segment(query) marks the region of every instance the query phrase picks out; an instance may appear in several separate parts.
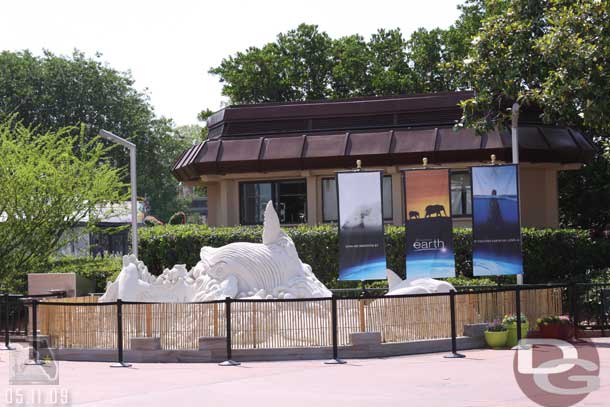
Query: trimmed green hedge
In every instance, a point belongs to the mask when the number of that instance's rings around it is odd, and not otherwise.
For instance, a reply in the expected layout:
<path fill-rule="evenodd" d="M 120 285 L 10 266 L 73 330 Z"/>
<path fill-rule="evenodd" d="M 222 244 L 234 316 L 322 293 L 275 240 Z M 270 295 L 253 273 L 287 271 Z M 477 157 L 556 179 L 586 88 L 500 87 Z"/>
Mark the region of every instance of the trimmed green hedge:
<path fill-rule="evenodd" d="M 610 265 L 610 240 L 592 240 L 587 231 L 570 229 L 539 229 L 523 228 L 523 244 L 525 275 L 525 283 L 538 283 L 576 281 L 588 281 Z M 198 262 L 201 246 L 217 247 L 234 242 L 261 242 L 261 227 L 233 227 L 213 228 L 202 225 L 167 225 L 141 229 L 139 240 L 139 254 L 151 273 L 158 274 L 166 267 L 170 267 L 175 264 L 185 264 L 190 268 Z M 285 229 L 292 239 L 302 260 L 311 265 L 314 272 L 320 280 L 331 287 L 337 287 L 338 265 L 338 239 L 336 226 L 328 225 L 314 226 L 303 226 Z M 388 267 L 404 277 L 405 269 L 405 238 L 404 227 L 387 226 L 385 232 Z M 462 277 L 472 277 L 472 237 L 470 229 L 454 229 L 454 240 L 457 274 Z"/>

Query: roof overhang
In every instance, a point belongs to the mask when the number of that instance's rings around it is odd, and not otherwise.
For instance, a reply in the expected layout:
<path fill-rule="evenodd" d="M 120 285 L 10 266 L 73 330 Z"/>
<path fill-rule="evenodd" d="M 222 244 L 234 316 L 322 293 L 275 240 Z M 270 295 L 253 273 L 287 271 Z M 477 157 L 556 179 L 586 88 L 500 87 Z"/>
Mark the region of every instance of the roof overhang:
<path fill-rule="evenodd" d="M 509 131 L 493 131 L 478 136 L 472 129 L 456 130 L 452 127 L 423 128 L 400 128 L 347 132 L 315 132 L 303 134 L 262 135 L 246 137 L 222 137 L 196 145 L 182 153 L 172 168 L 172 172 L 179 181 L 189 182 L 197 180 L 203 175 L 218 175 L 245 172 L 262 172 L 332 168 L 352 168 L 358 158 L 366 166 L 417 165 L 425 156 L 433 163 L 488 162 L 492 153 L 500 161 L 511 161 L 511 140 Z M 524 162 L 552 162 L 564 164 L 589 162 L 597 151 L 589 139 L 574 129 L 542 126 L 524 126 L 519 128 L 519 146 L 520 160 Z"/>

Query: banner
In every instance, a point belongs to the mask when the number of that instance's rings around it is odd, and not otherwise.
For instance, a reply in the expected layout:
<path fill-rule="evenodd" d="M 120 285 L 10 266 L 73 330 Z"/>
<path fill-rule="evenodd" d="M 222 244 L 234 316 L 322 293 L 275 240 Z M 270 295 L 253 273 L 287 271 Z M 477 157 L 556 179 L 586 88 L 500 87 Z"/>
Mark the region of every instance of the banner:
<path fill-rule="evenodd" d="M 378 171 L 370 171 L 366 172 L 353 172 L 337 173 L 337 186 L 339 217 L 339 280 L 374 280 L 386 278 L 386 264 L 382 207 L 382 173 Z"/>
<path fill-rule="evenodd" d="M 522 274 L 523 270 L 522 259 L 518 188 L 518 167 L 514 165 L 472 167 L 473 215 L 473 274 L 477 276 L 498 275 L 511 275 Z"/>
<path fill-rule="evenodd" d="M 403 172 L 405 198 L 406 254 L 406 274 L 408 279 L 428 277 L 432 278 L 455 277 L 455 266 L 452 233 L 452 223 L 450 202 L 449 169 L 433 169 L 431 170 L 412 170 Z"/>

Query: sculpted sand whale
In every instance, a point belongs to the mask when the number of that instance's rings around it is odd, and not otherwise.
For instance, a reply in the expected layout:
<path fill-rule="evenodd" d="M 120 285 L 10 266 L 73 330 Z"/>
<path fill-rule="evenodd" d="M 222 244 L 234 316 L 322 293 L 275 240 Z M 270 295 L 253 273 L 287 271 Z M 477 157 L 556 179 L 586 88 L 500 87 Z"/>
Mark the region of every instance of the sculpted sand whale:
<path fill-rule="evenodd" d="M 281 230 L 279 219 L 270 200 L 265 209 L 262 243 L 232 243 L 218 248 L 202 247 L 200 254 L 201 259 L 189 273 L 184 265 L 177 265 L 170 270 L 166 269 L 159 277 L 151 275 L 144 264 L 133 256 L 124 256 L 122 271 L 115 281 L 109 285 L 106 292 L 100 301 L 114 301 L 118 298 L 128 301 L 184 302 L 218 300 L 228 297 L 261 299 L 278 298 L 310 298 L 329 297 L 333 294 L 315 277 L 310 266 L 301 261 L 291 238 Z"/>

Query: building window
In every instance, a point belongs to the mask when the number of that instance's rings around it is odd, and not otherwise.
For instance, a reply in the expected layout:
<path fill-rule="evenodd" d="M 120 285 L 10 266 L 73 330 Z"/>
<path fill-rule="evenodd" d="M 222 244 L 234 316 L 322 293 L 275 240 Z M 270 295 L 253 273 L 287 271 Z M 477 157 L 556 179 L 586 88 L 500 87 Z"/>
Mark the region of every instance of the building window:
<path fill-rule="evenodd" d="M 451 209 L 453 217 L 464 217 L 473 215 L 472 214 L 471 176 L 469 171 L 456 171 L 451 173 Z"/>
<path fill-rule="evenodd" d="M 306 203 L 307 199 L 306 194 L 306 180 L 288 180 L 286 181 L 252 182 L 246 182 L 240 183 L 240 223 L 245 225 L 262 224 L 264 219 L 264 212 L 268 201 L 273 201 L 276 210 L 281 223 L 284 224 L 293 224 L 306 223 Z"/>
<path fill-rule="evenodd" d="M 338 218 L 338 212 L 336 185 L 336 178 L 322 178 L 322 194 L 323 216 L 323 222 L 337 222 Z M 383 177 L 382 187 L 383 209 L 383 214 L 384 220 L 390 221 L 393 219 L 392 198 L 392 177 L 388 175 Z"/>
<path fill-rule="evenodd" d="M 323 178 L 322 181 L 322 193 L 323 215 L 323 222 L 337 222 L 338 218 L 338 207 L 337 202 L 336 183 L 335 178 Z"/>
<path fill-rule="evenodd" d="M 392 178 L 389 174 L 383 177 L 382 188 L 383 215 L 384 220 L 389 221 L 393 220 L 392 196 Z"/>

